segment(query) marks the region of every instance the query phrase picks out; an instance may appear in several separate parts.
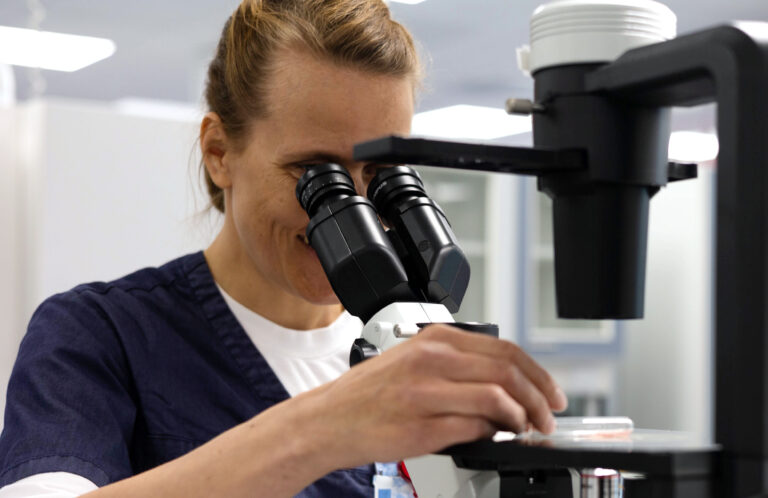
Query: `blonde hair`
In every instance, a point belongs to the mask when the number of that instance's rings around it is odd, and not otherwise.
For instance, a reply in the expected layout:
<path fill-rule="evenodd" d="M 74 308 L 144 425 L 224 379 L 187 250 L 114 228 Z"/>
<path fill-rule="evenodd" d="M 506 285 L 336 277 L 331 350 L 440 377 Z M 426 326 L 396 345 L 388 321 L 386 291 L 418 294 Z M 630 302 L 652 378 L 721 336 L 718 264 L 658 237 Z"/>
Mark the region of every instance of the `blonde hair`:
<path fill-rule="evenodd" d="M 208 108 L 220 117 L 225 133 L 236 143 L 242 141 L 252 120 L 267 116 L 269 112 L 268 91 L 267 85 L 273 70 L 275 53 L 281 49 L 296 46 L 304 48 L 337 64 L 378 74 L 413 78 L 414 86 L 418 85 L 422 71 L 413 39 L 404 27 L 392 19 L 388 8 L 382 0 L 244 0 L 225 24 L 215 56 L 209 66 L 205 95 Z M 224 213 L 224 194 L 205 170 L 205 179 L 212 206 Z"/>

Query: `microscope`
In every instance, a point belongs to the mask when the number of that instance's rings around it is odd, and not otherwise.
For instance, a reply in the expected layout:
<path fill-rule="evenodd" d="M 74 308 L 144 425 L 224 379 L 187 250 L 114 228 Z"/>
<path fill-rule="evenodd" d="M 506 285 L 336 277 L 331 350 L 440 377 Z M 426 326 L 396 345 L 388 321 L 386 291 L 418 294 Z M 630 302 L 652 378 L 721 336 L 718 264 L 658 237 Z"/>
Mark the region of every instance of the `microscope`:
<path fill-rule="evenodd" d="M 531 17 L 531 48 L 518 53 L 521 64 L 534 78 L 534 99 L 509 99 L 507 111 L 533 115 L 533 148 L 458 143 L 391 136 L 356 145 L 354 159 L 370 163 L 422 165 L 537 176 L 539 190 L 552 198 L 557 312 L 562 319 L 637 319 L 643 316 L 648 209 L 651 198 L 670 181 L 696 178 L 696 166 L 667 161 L 670 108 L 716 103 L 719 143 L 716 220 L 715 423 L 714 445 L 671 434 L 637 431 L 619 441 L 486 440 L 461 445 L 405 462 L 419 496 L 516 497 L 520 496 L 565 497 L 740 498 L 768 496 L 768 194 L 768 23 L 738 22 L 674 38 L 675 17 L 667 7 L 650 0 L 564 0 L 540 6 Z M 343 305 L 366 322 L 362 339 L 354 345 L 350 360 L 358 362 L 416 334 L 426 322 L 449 322 L 462 299 L 470 271 L 441 210 L 428 197 L 407 167 L 385 168 L 370 186 L 367 200 L 345 186 L 340 167 L 328 167 L 326 172 L 310 170 L 297 187 L 297 195 L 312 219 L 306 233 Z M 477 331 L 494 334 L 493 325 L 477 324 Z M 384 233 L 378 217 L 390 228 Z"/>

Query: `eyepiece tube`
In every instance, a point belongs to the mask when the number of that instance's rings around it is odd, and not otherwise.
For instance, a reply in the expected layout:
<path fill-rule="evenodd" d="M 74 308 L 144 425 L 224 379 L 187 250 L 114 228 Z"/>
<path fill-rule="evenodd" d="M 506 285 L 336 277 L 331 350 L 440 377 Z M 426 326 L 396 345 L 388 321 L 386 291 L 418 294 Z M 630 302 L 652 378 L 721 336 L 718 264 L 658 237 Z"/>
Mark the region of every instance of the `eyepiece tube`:
<path fill-rule="evenodd" d="M 368 187 L 367 195 L 391 229 L 388 233 L 393 240 L 411 280 L 421 289 L 431 302 L 440 303 L 453 313 L 458 311 L 469 283 L 470 267 L 443 212 L 435 202 L 427 196 L 421 179 L 416 171 L 405 165 L 381 169 Z"/>
<path fill-rule="evenodd" d="M 348 197 L 356 195 L 354 183 L 347 170 L 339 165 L 331 163 L 312 167 L 300 178 L 296 188 L 296 195 L 302 207 L 311 217 L 315 215 L 322 204 L 329 203 Z"/>

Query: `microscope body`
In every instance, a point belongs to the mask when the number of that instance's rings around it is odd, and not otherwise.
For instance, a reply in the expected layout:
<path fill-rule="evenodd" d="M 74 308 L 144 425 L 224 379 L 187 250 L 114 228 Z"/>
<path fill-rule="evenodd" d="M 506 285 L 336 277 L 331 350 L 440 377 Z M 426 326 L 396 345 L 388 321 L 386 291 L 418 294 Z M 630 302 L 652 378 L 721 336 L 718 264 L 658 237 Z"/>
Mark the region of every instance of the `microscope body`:
<path fill-rule="evenodd" d="M 355 160 L 388 164 L 415 164 L 536 175 L 540 190 L 553 198 L 556 294 L 560 318 L 622 319 L 642 317 L 649 200 L 668 182 L 696 177 L 695 166 L 666 161 L 670 107 L 717 103 L 719 143 L 716 228 L 715 443 L 714 447 L 670 447 L 658 450 L 607 451 L 591 448 L 559 450 L 485 441 L 451 448 L 422 467 L 426 460 L 415 459 L 408 465 L 435 482 L 453 482 L 450 489 L 434 491 L 448 497 L 473 488 L 476 496 L 502 492 L 505 480 L 527 476 L 535 485 L 537 468 L 556 476 L 557 469 L 601 467 L 633 471 L 643 476 L 629 496 L 668 498 L 710 497 L 743 498 L 768 494 L 768 230 L 768 98 L 768 23 L 738 23 L 714 28 L 628 50 L 614 60 L 581 61 L 541 67 L 533 71 L 536 95 L 532 104 L 534 148 L 491 146 L 388 137 L 355 146 Z M 415 333 L 411 312 L 430 317 L 433 310 L 417 309 L 418 303 L 443 304 L 453 311 L 463 295 L 470 272 L 461 269 L 458 285 L 439 270 L 443 261 L 458 261 L 452 234 L 442 234 L 426 243 L 416 239 L 404 243 L 396 232 L 377 239 L 380 247 L 406 261 L 390 296 L 378 289 L 370 291 L 378 303 L 357 313 L 367 323 L 365 338 L 385 349 Z M 437 220 L 441 215 L 429 203 L 404 196 L 393 206 L 375 206 L 390 227 L 401 226 L 387 216 L 417 215 L 424 220 L 422 208 Z M 624 5 L 635 0 L 596 1 L 596 5 Z M 384 204 L 411 188 L 400 184 Z M 346 248 L 327 260 L 352 257 Z M 328 218 L 342 205 L 328 201 Z M 434 243 L 445 244 L 438 258 L 432 250 Z M 430 249 L 424 259 L 418 248 Z M 449 471 L 450 461 L 461 469 Z"/>
<path fill-rule="evenodd" d="M 553 198 L 557 310 L 561 318 L 638 318 L 642 317 L 648 201 L 666 182 L 696 177 L 695 166 L 665 162 L 669 107 L 717 103 L 719 145 L 716 224 L 715 381 L 715 448 L 673 448 L 663 457 L 640 451 L 625 459 L 607 453 L 575 451 L 584 466 L 620 468 L 645 474 L 645 483 L 637 496 L 670 497 L 748 497 L 768 494 L 768 255 L 768 98 L 768 24 L 748 22 L 717 27 L 630 50 L 611 62 L 566 64 L 534 71 L 536 101 L 532 103 L 534 148 L 487 146 L 390 137 L 357 145 L 356 158 L 360 160 L 414 164 L 537 175 L 540 189 Z M 515 456 L 559 468 L 574 466 L 574 452 L 544 452 L 486 444 L 451 452 L 463 465 L 478 468 L 489 465 L 514 466 Z"/>

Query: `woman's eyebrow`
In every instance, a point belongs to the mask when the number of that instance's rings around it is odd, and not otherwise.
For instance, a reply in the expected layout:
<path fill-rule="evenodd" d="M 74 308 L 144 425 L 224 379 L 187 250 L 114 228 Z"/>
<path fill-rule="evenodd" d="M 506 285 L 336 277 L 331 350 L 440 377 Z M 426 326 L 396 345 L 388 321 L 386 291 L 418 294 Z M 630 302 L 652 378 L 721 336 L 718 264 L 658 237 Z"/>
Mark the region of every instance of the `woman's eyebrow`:
<path fill-rule="evenodd" d="M 340 164 L 349 161 L 349 158 L 345 158 L 337 154 L 326 151 L 317 150 L 315 151 L 307 151 L 289 154 L 284 157 L 282 162 L 290 164 L 311 161 L 316 161 L 334 163 Z"/>

